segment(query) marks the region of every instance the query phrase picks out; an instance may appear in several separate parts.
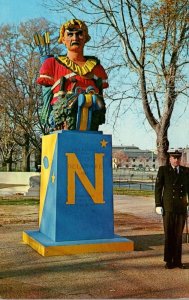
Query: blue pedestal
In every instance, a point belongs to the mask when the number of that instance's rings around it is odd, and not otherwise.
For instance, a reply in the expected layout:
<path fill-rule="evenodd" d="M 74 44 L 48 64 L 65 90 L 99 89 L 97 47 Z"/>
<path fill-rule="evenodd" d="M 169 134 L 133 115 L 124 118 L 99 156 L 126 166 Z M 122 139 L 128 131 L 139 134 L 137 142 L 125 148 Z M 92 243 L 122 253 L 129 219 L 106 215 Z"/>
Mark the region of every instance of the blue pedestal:
<path fill-rule="evenodd" d="M 90 252 L 95 251 L 95 252 L 113 251 L 129 251 L 133 250 L 133 242 L 114 235 L 113 198 L 112 161 L 112 143 L 110 135 L 104 135 L 100 132 L 82 131 L 61 131 L 42 137 L 42 156 L 39 217 L 39 231 L 35 232 L 30 231 L 24 232 L 23 240 L 42 255 L 57 255 Z"/>

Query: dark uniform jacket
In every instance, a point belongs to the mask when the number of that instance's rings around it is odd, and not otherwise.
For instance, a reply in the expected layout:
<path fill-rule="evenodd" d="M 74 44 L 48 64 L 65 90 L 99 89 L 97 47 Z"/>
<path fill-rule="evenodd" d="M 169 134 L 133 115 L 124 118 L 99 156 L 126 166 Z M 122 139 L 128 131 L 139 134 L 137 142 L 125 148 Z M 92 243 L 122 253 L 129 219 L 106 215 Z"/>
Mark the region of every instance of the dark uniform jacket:
<path fill-rule="evenodd" d="M 169 166 L 161 166 L 158 172 L 155 187 L 155 200 L 156 206 L 162 206 L 165 212 L 171 212 L 181 214 L 185 214 L 187 211 L 188 200 L 189 190 L 189 168 L 181 166 L 179 166 L 179 174 L 175 174 L 175 173 L 171 165 Z"/>

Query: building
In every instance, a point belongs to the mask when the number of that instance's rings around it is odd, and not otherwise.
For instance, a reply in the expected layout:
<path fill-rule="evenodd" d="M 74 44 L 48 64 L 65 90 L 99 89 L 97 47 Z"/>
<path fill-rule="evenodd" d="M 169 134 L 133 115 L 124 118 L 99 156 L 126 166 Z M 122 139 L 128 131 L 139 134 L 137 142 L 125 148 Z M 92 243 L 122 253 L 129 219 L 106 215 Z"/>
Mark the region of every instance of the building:
<path fill-rule="evenodd" d="M 158 165 L 157 156 L 154 152 L 153 150 L 142 150 L 137 147 L 133 145 L 131 146 L 113 146 L 112 150 L 113 164 L 113 168 L 122 167 L 136 169 L 154 170 L 158 169 Z"/>
<path fill-rule="evenodd" d="M 182 153 L 181 164 L 187 167 L 189 167 L 189 146 L 186 146 L 186 148 L 182 149 Z"/>

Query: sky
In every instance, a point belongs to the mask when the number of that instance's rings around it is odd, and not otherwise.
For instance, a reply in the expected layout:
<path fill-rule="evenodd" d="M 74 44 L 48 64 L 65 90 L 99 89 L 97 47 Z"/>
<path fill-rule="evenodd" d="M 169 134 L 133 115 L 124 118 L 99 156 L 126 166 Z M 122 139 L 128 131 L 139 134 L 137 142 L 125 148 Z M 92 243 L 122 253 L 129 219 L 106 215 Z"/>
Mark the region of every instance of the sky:
<path fill-rule="evenodd" d="M 144 115 L 138 116 L 134 111 L 130 111 L 125 115 L 126 116 L 118 121 L 115 129 L 114 130 L 111 124 L 111 119 L 104 125 L 100 126 L 99 130 L 102 130 L 104 134 L 112 134 L 112 139 L 113 145 L 120 145 L 129 146 L 133 145 L 138 147 L 141 149 L 145 149 L 156 150 L 156 136 L 154 132 L 150 127 L 146 121 L 143 125 Z M 43 0 L 0 0 L 0 25 L 9 23 L 15 25 L 33 18 L 44 17 L 49 20 L 55 22 L 59 25 L 66 20 L 62 20 L 61 14 L 58 14 L 54 12 L 50 12 L 42 6 Z M 181 107 L 177 106 L 169 130 L 169 137 L 170 147 L 173 148 L 181 147 L 183 148 L 189 145 L 189 118 L 187 117 L 189 114 L 189 108 L 187 108 L 183 116 L 181 117 L 178 116 L 177 111 L 182 111 Z"/>
<path fill-rule="evenodd" d="M 43 5 L 42 6 L 43 2 L 42 0 L 31 0 L 27 1 L 21 0 L 0 0 L 0 23 L 3 24 L 1 23 L 19 24 L 20 22 L 24 22 L 30 19 L 42 17 L 44 17 L 50 20 L 59 22 L 61 17 L 61 16 L 48 11 Z"/>

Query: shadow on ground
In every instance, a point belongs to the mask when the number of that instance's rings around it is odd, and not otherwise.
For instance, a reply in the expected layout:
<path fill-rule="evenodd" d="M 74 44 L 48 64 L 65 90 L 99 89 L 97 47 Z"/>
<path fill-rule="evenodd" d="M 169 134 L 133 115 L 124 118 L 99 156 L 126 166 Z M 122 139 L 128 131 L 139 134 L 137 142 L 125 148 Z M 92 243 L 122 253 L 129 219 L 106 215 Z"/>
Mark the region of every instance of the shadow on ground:
<path fill-rule="evenodd" d="M 141 251 L 152 250 L 154 246 L 159 246 L 163 245 L 164 241 L 164 235 L 162 234 L 151 234 L 147 235 L 143 235 L 127 236 L 127 238 L 131 239 L 134 243 L 134 250 L 137 251 Z"/>

